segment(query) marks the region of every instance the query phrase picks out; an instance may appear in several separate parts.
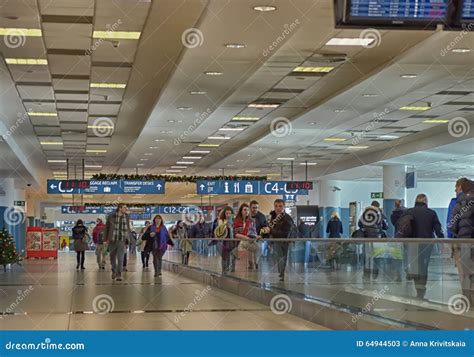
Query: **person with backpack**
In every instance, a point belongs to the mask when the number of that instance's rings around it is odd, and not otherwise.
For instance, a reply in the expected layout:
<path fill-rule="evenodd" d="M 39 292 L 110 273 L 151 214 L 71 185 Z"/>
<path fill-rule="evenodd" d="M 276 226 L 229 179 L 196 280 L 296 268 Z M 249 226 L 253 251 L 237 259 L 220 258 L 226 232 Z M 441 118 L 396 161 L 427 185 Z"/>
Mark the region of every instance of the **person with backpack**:
<path fill-rule="evenodd" d="M 155 272 L 154 277 L 160 277 L 162 274 L 162 260 L 163 256 L 167 250 L 168 245 L 174 246 L 174 244 L 171 240 L 170 236 L 166 227 L 164 224 L 164 221 L 161 215 L 156 215 L 153 220 L 153 223 L 149 226 L 144 234 L 144 238 L 147 242 L 144 249 L 152 253 L 153 257 L 153 263 Z"/>
<path fill-rule="evenodd" d="M 105 270 L 106 261 L 105 259 L 107 252 L 107 247 L 104 243 L 104 233 L 105 225 L 100 217 L 96 219 L 96 225 L 93 230 L 92 235 L 93 241 L 96 246 L 96 250 L 95 251 L 99 270 Z"/>
<path fill-rule="evenodd" d="M 429 239 L 436 238 L 444 238 L 444 233 L 440 222 L 436 212 L 428 207 L 428 197 L 422 193 L 416 196 L 415 204 L 413 208 L 407 210 L 406 214 L 400 218 L 398 225 L 399 227 L 397 234 L 398 237 L 409 235 L 415 238 L 425 238 Z M 406 245 L 407 249 L 406 256 L 408 260 L 406 263 L 407 269 L 407 280 L 413 280 L 417 294 L 417 298 L 424 299 L 426 291 L 426 285 L 428 277 L 428 268 L 434 244 L 411 243 Z"/>
<path fill-rule="evenodd" d="M 474 181 L 467 180 L 462 183 L 462 190 L 463 194 L 458 200 L 453 210 L 451 219 L 448 225 L 452 232 L 455 238 L 461 239 L 474 238 Z M 453 248 L 455 261 L 457 266 L 463 294 L 468 298 L 472 306 L 474 306 L 474 259 L 473 246 L 470 244 L 459 244 Z"/>
<path fill-rule="evenodd" d="M 293 238 L 297 237 L 297 229 L 292 218 L 285 211 L 285 203 L 283 199 L 276 199 L 274 202 L 274 209 L 270 214 L 269 226 L 262 229 L 262 234 L 269 234 L 271 238 Z M 273 242 L 273 249 L 276 255 L 279 276 L 279 280 L 283 282 L 286 268 L 289 246 L 289 242 Z"/>
<path fill-rule="evenodd" d="M 83 270 L 85 269 L 84 265 L 85 261 L 85 252 L 88 248 L 87 237 L 87 229 L 80 218 L 76 223 L 76 224 L 72 229 L 72 238 L 74 241 L 74 248 L 76 253 L 76 257 L 77 261 L 76 270 Z"/>

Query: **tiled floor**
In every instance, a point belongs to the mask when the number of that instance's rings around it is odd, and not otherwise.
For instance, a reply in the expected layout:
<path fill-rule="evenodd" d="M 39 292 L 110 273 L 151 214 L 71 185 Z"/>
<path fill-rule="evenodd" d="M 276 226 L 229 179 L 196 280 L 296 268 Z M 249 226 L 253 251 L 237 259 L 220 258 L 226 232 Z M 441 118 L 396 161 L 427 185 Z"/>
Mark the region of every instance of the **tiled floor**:
<path fill-rule="evenodd" d="M 269 307 L 165 271 L 162 278 L 153 278 L 153 271 L 144 271 L 133 256 L 129 262 L 129 272 L 124 273 L 124 282 L 112 282 L 109 270 L 98 271 L 93 253 L 88 253 L 86 257 L 86 270 L 82 272 L 75 272 L 75 253 L 61 253 L 59 260 L 26 260 L 22 267 L 14 266 L 7 272 L 0 272 L 0 311 L 4 313 L 0 318 L 0 329 L 149 329 L 153 330 L 206 329 L 219 330 L 228 329 L 237 330 L 241 329 L 260 330 L 264 329 L 279 330 L 286 329 L 309 330 L 320 330 L 325 328 L 289 314 L 279 315 L 274 314 Z"/>

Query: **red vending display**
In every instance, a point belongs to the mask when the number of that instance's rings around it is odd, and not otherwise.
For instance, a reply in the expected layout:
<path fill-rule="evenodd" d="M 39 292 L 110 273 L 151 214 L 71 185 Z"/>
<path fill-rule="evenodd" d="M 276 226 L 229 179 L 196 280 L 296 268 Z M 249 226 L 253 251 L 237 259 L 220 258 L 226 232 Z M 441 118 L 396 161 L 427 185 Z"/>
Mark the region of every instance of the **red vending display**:
<path fill-rule="evenodd" d="M 59 236 L 59 230 L 55 229 L 39 227 L 27 227 L 26 246 L 26 258 L 52 258 L 57 259 L 58 254 Z"/>

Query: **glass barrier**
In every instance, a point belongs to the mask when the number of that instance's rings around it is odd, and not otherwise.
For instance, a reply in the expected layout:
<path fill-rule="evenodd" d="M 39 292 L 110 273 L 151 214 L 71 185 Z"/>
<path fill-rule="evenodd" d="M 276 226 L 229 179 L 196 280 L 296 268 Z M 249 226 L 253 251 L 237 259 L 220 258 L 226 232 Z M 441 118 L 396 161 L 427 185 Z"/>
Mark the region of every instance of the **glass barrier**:
<path fill-rule="evenodd" d="M 191 239 L 193 248 L 187 261 L 178 240 L 173 248 L 166 253 L 165 260 L 255 283 L 276 288 L 354 311 L 353 320 L 357 321 L 360 312 L 417 328 L 444 329 L 457 329 L 474 328 L 474 247 L 470 239 L 421 239 L 413 238 L 391 239 L 267 239 L 258 241 L 199 239 Z"/>

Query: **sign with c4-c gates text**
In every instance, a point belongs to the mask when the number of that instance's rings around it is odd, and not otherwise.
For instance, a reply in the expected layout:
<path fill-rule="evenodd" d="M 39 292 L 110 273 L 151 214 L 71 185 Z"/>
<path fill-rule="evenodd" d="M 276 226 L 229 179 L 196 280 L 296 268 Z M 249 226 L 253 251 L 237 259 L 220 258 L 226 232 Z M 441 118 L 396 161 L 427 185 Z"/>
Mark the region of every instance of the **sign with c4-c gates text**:
<path fill-rule="evenodd" d="M 292 194 L 307 195 L 309 190 L 288 190 L 286 186 L 288 182 L 284 181 L 256 181 L 234 180 L 215 180 L 211 181 L 203 180 L 197 180 L 197 194 L 231 194 L 238 195 L 242 194 L 247 195 L 273 195 Z"/>
<path fill-rule="evenodd" d="M 165 194 L 165 181 L 161 180 L 151 180 L 147 181 L 137 180 L 59 180 L 49 179 L 47 182 L 47 193 L 50 194 Z"/>

